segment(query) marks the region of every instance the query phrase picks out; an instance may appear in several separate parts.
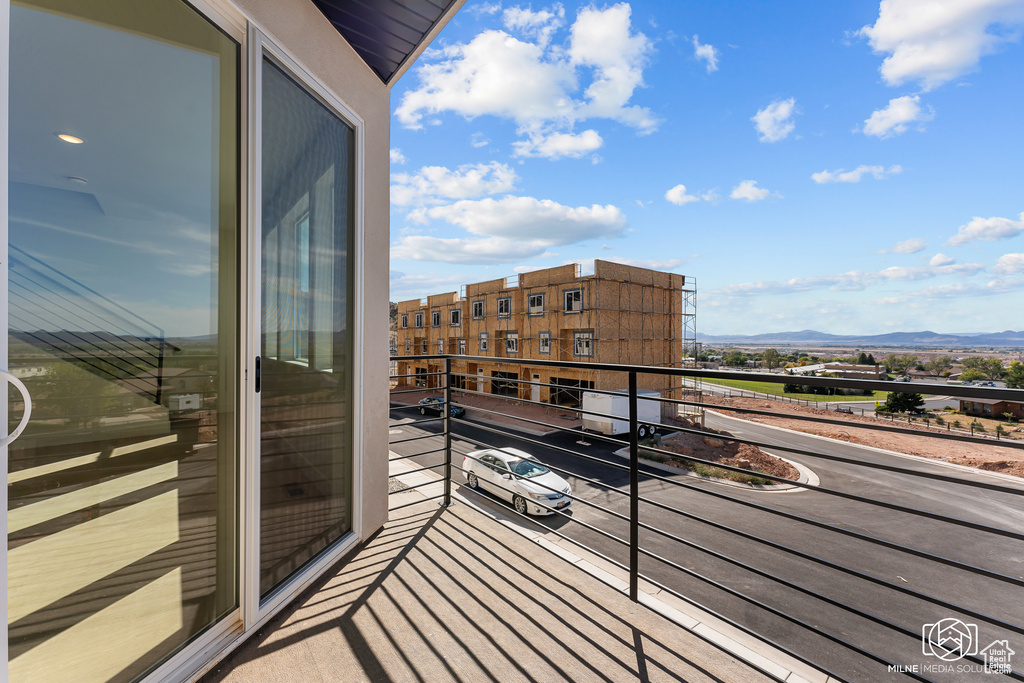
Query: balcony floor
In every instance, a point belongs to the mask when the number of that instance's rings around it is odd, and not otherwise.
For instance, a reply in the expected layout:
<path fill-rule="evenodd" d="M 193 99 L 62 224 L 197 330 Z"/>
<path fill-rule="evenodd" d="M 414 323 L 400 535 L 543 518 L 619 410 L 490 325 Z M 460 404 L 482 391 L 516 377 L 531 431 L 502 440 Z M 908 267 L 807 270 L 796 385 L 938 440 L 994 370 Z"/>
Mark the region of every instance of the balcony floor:
<path fill-rule="evenodd" d="M 396 511 L 384 529 L 340 568 L 333 570 L 205 677 L 203 683 L 324 682 L 485 681 L 757 681 L 770 679 L 643 606 L 632 603 L 627 596 L 464 504 L 444 510 L 431 500 Z M 411 492 L 392 497 L 393 506 L 416 499 Z"/>

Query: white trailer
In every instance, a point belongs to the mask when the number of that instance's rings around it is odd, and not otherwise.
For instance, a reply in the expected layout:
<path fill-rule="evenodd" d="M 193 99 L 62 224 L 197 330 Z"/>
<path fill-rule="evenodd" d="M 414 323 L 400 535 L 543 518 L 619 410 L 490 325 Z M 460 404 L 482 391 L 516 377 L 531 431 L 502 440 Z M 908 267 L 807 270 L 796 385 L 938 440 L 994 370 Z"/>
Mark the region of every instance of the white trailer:
<path fill-rule="evenodd" d="M 582 396 L 583 429 L 607 435 L 617 435 L 629 432 L 629 398 L 626 390 L 616 390 L 616 394 L 608 394 L 592 392 L 584 392 Z M 657 429 L 656 424 L 660 422 L 661 409 L 660 394 L 654 391 L 637 391 L 637 410 L 638 425 L 636 434 L 641 439 L 654 435 Z M 586 414 L 590 412 L 614 416 L 608 417 Z"/>

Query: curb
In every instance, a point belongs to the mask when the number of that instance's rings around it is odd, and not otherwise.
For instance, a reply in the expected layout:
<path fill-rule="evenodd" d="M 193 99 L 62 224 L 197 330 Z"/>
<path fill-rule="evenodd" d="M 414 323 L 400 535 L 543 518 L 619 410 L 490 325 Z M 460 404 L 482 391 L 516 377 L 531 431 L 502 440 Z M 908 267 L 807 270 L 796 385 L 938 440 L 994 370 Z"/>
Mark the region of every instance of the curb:
<path fill-rule="evenodd" d="M 670 594 L 660 597 L 661 589 L 647 590 L 653 587 L 641 578 L 639 601 L 681 628 L 717 645 L 737 658 L 766 670 L 781 680 L 794 683 L 834 683 L 828 675 L 743 632 L 700 608 L 686 603 Z M 602 566 L 609 565 L 606 561 L 566 541 L 572 549 L 563 546 L 561 538 L 548 539 L 543 533 L 528 527 L 524 521 L 482 507 L 462 493 L 464 486 L 458 485 L 452 492 L 453 499 L 472 507 L 489 518 L 568 562 L 619 592 L 628 593 L 628 582 Z M 409 485 L 430 481 L 442 485 L 443 477 L 432 472 L 419 472 L 405 477 L 402 472 L 416 469 L 403 462 L 390 462 L 389 476 Z M 427 498 L 424 488 L 434 488 L 430 486 L 408 491 Z M 394 457 L 398 455 L 390 451 L 389 456 Z"/>
<path fill-rule="evenodd" d="M 860 444 L 854 444 L 840 440 L 767 424 L 761 423 L 753 423 L 760 426 L 784 432 L 790 434 L 827 441 L 831 443 L 841 443 L 852 447 L 865 449 L 887 455 L 951 468 L 961 472 L 989 476 L 1004 481 L 1012 482 L 1020 485 L 1024 485 L 1022 478 L 1014 476 L 966 466 L 942 460 L 929 458 Z M 724 419 L 746 421 L 741 418 L 725 415 L 716 411 L 708 410 L 707 412 Z"/>
<path fill-rule="evenodd" d="M 770 493 L 785 493 L 805 491 L 807 489 L 799 484 L 808 484 L 812 486 L 820 485 L 820 480 L 814 472 L 804 465 L 789 459 L 770 453 L 770 455 L 790 464 L 798 470 L 800 477 L 794 484 L 773 484 L 769 485 L 747 484 L 698 474 L 690 471 L 643 458 L 639 458 L 640 462 L 650 467 L 674 474 L 694 478 L 709 482 L 742 489 Z M 613 452 L 612 454 L 628 459 L 630 454 L 628 446 Z"/>

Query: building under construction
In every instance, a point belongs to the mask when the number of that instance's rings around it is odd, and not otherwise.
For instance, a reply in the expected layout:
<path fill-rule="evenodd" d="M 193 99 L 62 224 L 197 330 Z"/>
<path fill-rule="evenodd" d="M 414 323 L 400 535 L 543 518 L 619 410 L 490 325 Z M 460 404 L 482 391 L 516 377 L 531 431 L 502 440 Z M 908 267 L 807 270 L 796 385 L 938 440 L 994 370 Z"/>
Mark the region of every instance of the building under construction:
<path fill-rule="evenodd" d="M 446 354 L 491 357 L 491 361 L 453 360 L 453 387 L 573 407 L 578 407 L 583 389 L 623 389 L 627 380 L 622 373 L 503 363 L 502 358 L 534 359 L 681 368 L 682 358 L 696 356 L 696 288 L 693 280 L 682 275 L 596 260 L 593 275 L 581 277 L 579 264 L 572 264 L 464 286 L 462 293 L 451 292 L 399 303 L 395 356 Z M 441 361 L 398 360 L 397 375 L 416 375 L 415 384 L 427 387 L 440 386 Z M 679 378 L 640 375 L 638 388 L 659 391 L 663 397 L 681 398 Z"/>

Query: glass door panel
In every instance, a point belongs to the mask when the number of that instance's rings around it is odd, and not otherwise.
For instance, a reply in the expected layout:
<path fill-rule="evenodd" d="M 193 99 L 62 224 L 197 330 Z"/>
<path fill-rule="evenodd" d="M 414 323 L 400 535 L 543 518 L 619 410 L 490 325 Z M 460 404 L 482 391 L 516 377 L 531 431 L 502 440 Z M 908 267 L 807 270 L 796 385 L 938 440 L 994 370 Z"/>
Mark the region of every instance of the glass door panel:
<path fill-rule="evenodd" d="M 13 681 L 129 681 L 145 673 L 238 605 L 236 461 L 239 45 L 180 0 L 149 0 L 141 13 L 135 0 L 31 0 L 11 7 L 8 369 L 26 384 L 34 407 L 26 432 L 9 447 L 9 675 Z M 13 391 L 9 398 L 10 429 L 21 416 L 25 402 Z"/>
<path fill-rule="evenodd" d="M 354 163 L 354 130 L 269 60 L 262 67 L 262 280 L 260 436 L 260 595 L 265 596 L 352 528 L 351 328 L 351 275 Z"/>

